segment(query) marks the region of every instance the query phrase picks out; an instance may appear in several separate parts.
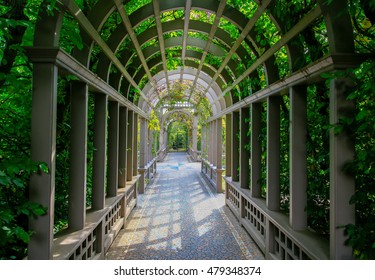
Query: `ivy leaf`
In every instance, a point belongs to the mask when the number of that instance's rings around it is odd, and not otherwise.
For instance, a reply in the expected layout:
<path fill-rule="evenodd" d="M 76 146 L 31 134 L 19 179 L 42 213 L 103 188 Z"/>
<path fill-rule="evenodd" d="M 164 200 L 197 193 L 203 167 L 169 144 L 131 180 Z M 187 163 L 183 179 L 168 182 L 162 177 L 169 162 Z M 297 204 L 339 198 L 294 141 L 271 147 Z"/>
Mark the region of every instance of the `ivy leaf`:
<path fill-rule="evenodd" d="M 0 171 L 0 184 L 5 186 L 9 186 L 11 182 L 10 178 L 2 171 Z"/>
<path fill-rule="evenodd" d="M 5 212 L 0 212 L 0 221 L 3 221 L 4 223 L 8 223 L 12 221 L 13 219 L 14 221 L 14 216 L 9 212 L 7 211 L 3 211 Z"/>
<path fill-rule="evenodd" d="M 367 117 L 368 113 L 366 110 L 361 110 L 363 111 L 360 111 L 356 117 L 356 120 L 360 121 L 361 120 L 365 119 Z"/>
<path fill-rule="evenodd" d="M 24 185 L 23 181 L 18 178 L 14 179 L 13 178 L 13 183 L 18 187 L 23 188 L 24 186 Z"/>
<path fill-rule="evenodd" d="M 38 165 L 40 170 L 45 173 L 47 174 L 49 173 L 49 169 L 46 163 L 41 163 Z"/>
<path fill-rule="evenodd" d="M 30 239 L 30 237 L 28 233 L 23 229 L 20 227 L 16 227 L 15 232 L 16 237 L 22 240 L 23 242 L 28 243 Z"/>

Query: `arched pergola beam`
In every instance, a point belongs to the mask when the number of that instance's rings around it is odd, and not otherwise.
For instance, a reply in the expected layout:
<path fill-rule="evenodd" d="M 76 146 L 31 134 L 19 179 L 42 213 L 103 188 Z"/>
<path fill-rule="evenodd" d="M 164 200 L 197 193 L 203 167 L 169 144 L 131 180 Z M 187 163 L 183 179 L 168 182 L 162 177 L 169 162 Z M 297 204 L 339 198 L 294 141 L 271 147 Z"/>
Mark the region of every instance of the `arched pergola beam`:
<path fill-rule="evenodd" d="M 182 39 L 182 37 L 174 37 L 166 40 L 165 41 L 165 47 L 168 48 L 178 46 Z M 144 50 L 144 52 L 146 59 L 148 59 L 158 53 L 159 53 L 158 47 L 154 46 L 150 46 Z M 204 45 L 205 45 L 205 41 L 203 39 L 195 38 L 189 38 L 188 41 L 190 45 L 195 47 L 200 48 Z M 212 47 L 214 48 L 210 48 L 210 53 L 211 51 L 213 55 L 224 55 L 225 53 L 218 47 Z M 235 73 L 236 72 L 237 64 L 232 60 L 229 64 L 229 68 Z M 140 73 L 137 78 L 141 78 L 144 76 L 144 72 L 142 72 L 142 69 L 138 66 Z M 230 75 L 227 71 L 226 74 L 227 72 L 229 76 Z M 136 68 L 136 66 L 133 67 Z M 140 79 L 138 82 L 139 83 Z"/>
<path fill-rule="evenodd" d="M 220 77 L 217 81 L 218 85 L 222 88 L 223 87 L 228 83 L 234 80 L 229 74 L 226 70 Z M 202 53 L 196 51 L 188 50 L 187 50 L 185 56 L 186 60 L 200 60 Z M 161 63 L 159 56 L 157 56 L 152 58 L 152 59 L 148 61 L 148 66 L 152 69 L 157 66 Z M 139 72 L 136 72 L 136 70 L 133 70 L 133 74 L 137 73 L 135 74 L 137 75 L 133 75 L 135 81 L 139 83 L 139 82 L 144 76 L 144 71 L 140 70 Z M 217 70 L 214 66 L 210 65 L 204 65 L 204 68 L 207 70 L 203 72 L 206 72 L 208 75 L 207 69 L 210 73 L 214 71 L 216 72 Z M 181 57 L 181 49 L 180 51 L 176 51 L 176 52 L 177 53 L 170 58 L 176 59 L 180 59 Z"/>
<path fill-rule="evenodd" d="M 243 29 L 240 35 L 232 46 L 226 57 L 222 63 L 221 67 L 220 67 L 206 90 L 208 90 L 210 86 L 214 83 L 219 76 L 221 72 L 225 67 L 228 63 L 231 58 L 236 52 L 238 48 L 239 48 L 249 32 L 253 29 L 257 21 L 266 9 L 272 0 L 265 0 L 258 8 L 252 17 Z"/>
<path fill-rule="evenodd" d="M 97 74 L 105 80 L 108 79 L 109 70 L 112 62 L 103 54 L 101 54 L 98 61 Z M 140 45 L 142 46 L 152 40 L 157 38 L 157 31 L 156 26 L 148 29 L 137 37 Z M 121 31 L 123 28 L 113 32 L 113 34 L 108 41 L 108 46 L 115 52 L 119 47 L 124 38 L 121 38 Z M 163 23 L 163 29 L 165 34 L 171 32 L 182 30 L 184 21 L 180 20 L 177 20 Z M 138 57 L 134 58 L 134 54 L 136 54 L 128 49 L 125 49 L 117 56 L 125 58 L 124 65 L 128 65 L 129 61 L 134 60 L 132 64 L 143 64 L 141 59 Z M 211 25 L 203 22 L 195 21 L 190 21 L 190 30 L 196 31 L 201 33 L 208 34 Z M 223 30 L 218 29 L 215 36 L 229 50 L 230 46 L 228 43 L 233 41 L 229 34 Z M 249 55 L 243 46 L 238 48 L 236 53 L 238 57 L 246 57 Z M 158 49 L 160 53 L 160 48 L 156 46 L 153 46 L 155 50 L 154 55 Z M 150 56 L 148 53 L 144 54 L 146 61 Z M 185 38 L 181 36 L 181 45 L 183 45 Z M 221 48 L 216 46 L 209 50 Z M 229 64 L 233 64 L 232 58 Z M 186 41 L 187 45 L 190 41 Z M 134 66 L 137 68 L 140 66 Z"/>
<path fill-rule="evenodd" d="M 207 23 L 195 20 L 189 20 L 189 31 L 192 31 L 205 34 L 209 34 L 209 32 L 211 25 Z M 229 52 L 231 46 L 235 41 L 227 32 L 220 28 L 218 28 L 215 34 L 215 38 L 219 41 L 225 46 L 226 46 Z M 162 24 L 163 30 L 165 34 L 172 32 L 181 31 L 184 26 L 184 20 L 178 19 L 177 20 L 166 22 Z M 142 32 L 138 37 L 139 42 L 142 46 L 148 42 L 156 38 L 156 27 L 152 27 Z M 241 44 L 236 51 L 236 54 L 241 60 L 250 54 L 245 49 Z M 132 59 L 132 56 L 128 56 L 128 61 Z M 182 45 L 183 47 L 185 38 L 183 37 Z M 127 62 L 123 64 L 127 64 Z M 187 44 L 187 42 L 184 43 Z"/>
<path fill-rule="evenodd" d="M 215 84 L 215 88 L 213 88 L 216 94 L 214 95 L 212 95 L 213 100 L 221 91 L 221 89 L 219 85 Z M 210 76 L 206 73 L 207 76 L 202 75 L 200 75 L 200 77 L 201 81 L 203 76 L 204 78 L 203 80 L 208 84 L 211 79 L 211 77 L 207 77 Z M 191 67 L 197 69 L 198 64 L 193 62 L 194 61 L 190 61 L 191 63 Z M 226 100 L 222 100 L 224 101 L 228 101 L 228 104 L 221 104 L 225 107 L 224 108 L 231 105 L 229 104 L 233 104 L 230 101 L 230 99 Z M 162 67 L 160 65 L 157 70 L 156 69 L 157 73 L 160 73 L 162 71 Z M 149 92 L 149 90 L 146 85 L 144 89 L 146 91 L 144 92 Z M 174 73 L 175 72 L 172 72 L 173 74 L 170 75 L 174 75 Z M 149 95 L 147 96 L 150 98 L 151 98 Z M 157 76 L 158 74 L 154 75 Z M 203 72 L 202 72 L 203 74 L 205 73 Z"/>
<path fill-rule="evenodd" d="M 305 28 L 321 15 L 321 11 L 319 5 L 311 11 L 303 18 L 290 30 L 282 36 L 280 40 L 263 53 L 261 57 L 257 59 L 257 61 L 250 66 L 241 76 L 237 78 L 235 82 L 225 90 L 223 91 L 222 96 L 219 96 L 215 103 L 221 98 L 228 92 L 229 92 L 244 79 L 257 69 L 263 63 L 270 58 L 274 56 L 274 53 L 296 36 Z"/>
<path fill-rule="evenodd" d="M 240 26 L 242 25 L 239 22 L 245 23 L 246 21 L 243 15 L 237 11 L 235 11 L 232 9 L 225 9 L 223 16 L 228 16 L 228 20 L 237 25 Z M 206 1 L 203 3 L 193 3 L 192 8 L 195 8 L 199 10 L 206 10 L 211 12 L 215 12 L 218 7 L 218 3 L 214 1 Z M 144 6 L 137 11 L 139 13 L 134 13 L 134 18 L 135 22 L 131 24 L 136 27 L 138 18 L 139 21 L 139 14 L 142 14 L 141 18 L 144 20 L 152 16 L 151 11 L 150 4 Z M 185 1 L 176 1 L 172 5 L 163 1 L 160 6 L 166 8 L 166 10 L 171 9 L 177 9 L 182 7 L 178 5 L 179 2 L 183 3 Z M 256 46 L 255 41 L 250 38 L 252 37 L 248 35 L 247 38 L 251 40 L 254 46 Z M 104 15 L 109 15 L 106 13 L 101 13 Z M 101 21 L 101 27 L 103 23 Z M 198 6 L 193 6 L 196 4 Z M 100 22 L 98 19 L 97 22 Z M 267 64 L 266 67 L 267 70 Z M 269 76 L 269 74 L 266 75 Z"/>
<path fill-rule="evenodd" d="M 214 99 L 221 90 L 220 89 L 216 84 L 212 89 L 206 93 L 206 97 L 211 101 Z M 187 70 L 185 74 L 184 72 L 184 76 L 186 80 L 190 80 L 197 75 L 197 70 L 195 69 L 187 68 Z M 210 78 L 205 75 L 204 76 L 202 72 L 200 74 L 200 78 L 197 84 L 203 86 L 207 86 L 207 85 L 210 80 Z M 163 79 L 165 79 L 166 78 L 162 75 L 162 71 L 160 69 L 159 74 L 155 75 L 155 79 L 157 80 L 157 83 L 163 84 Z M 171 81 L 175 80 L 178 78 L 176 74 L 176 70 L 171 72 L 169 75 L 171 76 Z M 219 105 L 220 106 L 219 110 L 225 109 L 225 105 L 222 101 Z M 145 86 L 145 91 L 147 92 L 151 89 L 149 84 Z M 148 97 L 152 100 L 157 100 L 153 98 L 153 94 L 152 91 Z M 158 101 L 152 101 L 154 105 L 158 103 Z M 158 98 L 158 95 L 154 97 Z"/>
<path fill-rule="evenodd" d="M 206 74 L 212 78 L 214 76 L 215 72 L 215 70 L 208 68 L 210 67 L 204 66 L 201 72 L 205 73 Z M 224 97 L 224 101 L 223 99 L 225 105 L 223 106 L 227 107 L 233 104 L 232 101 L 231 95 L 228 95 Z M 198 69 L 198 65 L 200 65 L 196 62 L 191 60 L 187 60 L 186 62 L 186 66 L 188 66 L 192 68 Z M 160 74 L 161 70 L 162 70 L 160 61 L 155 67 L 157 68 L 156 72 Z M 221 89 L 224 84 L 222 83 L 221 86 L 219 83 L 218 86 Z"/>
<path fill-rule="evenodd" d="M 215 85 L 212 90 L 212 93 L 210 90 L 206 95 L 210 102 L 214 101 L 213 100 L 221 91 L 218 85 Z M 186 69 L 186 71 L 184 74 L 184 79 L 189 80 L 194 80 L 197 73 L 198 72 L 194 69 Z M 215 113 L 221 111 L 224 107 L 225 109 L 225 104 L 221 103 L 219 104 L 215 104 L 212 108 L 213 112 Z M 200 74 L 199 84 L 205 83 L 203 85 L 203 86 L 208 84 L 210 77 Z M 162 71 L 155 75 L 154 78 L 157 82 L 157 84 L 165 78 Z M 178 76 L 179 70 L 174 70 L 176 71 L 170 71 L 169 75 L 174 77 L 170 78 L 171 81 L 175 80 L 179 78 Z M 145 109 L 144 105 L 145 107 L 144 101 L 140 98 L 138 106 Z M 145 92 L 149 92 L 151 89 L 150 84 L 148 84 L 144 87 Z"/>
<path fill-rule="evenodd" d="M 87 18 L 91 23 L 94 29 L 99 32 L 105 23 L 108 18 L 113 12 L 116 8 L 112 1 L 104 0 L 99 0 L 90 12 L 88 13 Z M 75 48 L 73 52 L 73 56 L 81 63 L 87 67 L 89 67 L 90 60 L 91 54 L 94 44 L 94 42 L 90 36 L 85 32 L 81 32 L 82 41 L 84 47 L 80 50 Z"/>
<path fill-rule="evenodd" d="M 106 43 L 88 19 L 83 13 L 82 11 L 74 1 L 70 1 L 66 0 L 66 7 L 69 11 L 75 18 L 82 28 L 101 49 L 112 62 L 116 67 L 129 81 L 139 92 L 144 98 L 148 102 L 147 98 L 142 91 L 134 81 L 127 71 L 124 66 L 119 60 L 116 56 L 114 52 L 110 49 Z"/>
<path fill-rule="evenodd" d="M 203 10 L 207 9 L 207 3 L 205 3 L 204 7 L 195 7 L 198 9 L 203 9 Z M 236 20 L 237 19 L 242 16 L 242 17 L 244 16 L 240 13 L 236 14 L 235 12 L 236 16 Z M 215 6 L 215 3 L 211 3 L 213 2 L 210 3 L 211 7 Z M 146 8 L 142 8 L 139 10 L 143 9 L 147 10 Z M 146 16 L 147 17 L 142 17 L 145 18 L 150 18 Z M 255 44 L 254 42 L 253 40 L 253 44 Z M 176 9 L 176 7 L 173 8 Z M 149 8 L 148 10 L 150 10 Z M 232 11 L 231 13 L 233 13 Z M 229 20 L 231 20 L 230 18 Z M 162 7 L 162 4 L 161 5 Z M 212 10 L 211 11 L 212 13 Z"/>
<path fill-rule="evenodd" d="M 163 32 L 161 20 L 160 15 L 160 5 L 159 0 L 154 0 L 156 1 L 153 1 L 154 12 L 156 23 L 157 32 L 159 45 L 160 51 L 161 56 L 163 65 L 163 69 L 165 73 L 166 79 L 167 88 L 168 92 L 170 90 L 168 78 L 168 69 L 166 63 L 165 47 L 164 42 Z"/>
<path fill-rule="evenodd" d="M 193 118 L 193 114 L 189 111 L 187 109 L 181 108 L 175 108 L 171 110 L 169 112 L 169 109 L 166 113 L 162 114 L 162 122 L 164 126 L 165 122 L 169 121 L 169 117 L 173 114 L 175 113 L 179 113 L 183 114 L 187 116 L 191 119 Z"/>
<path fill-rule="evenodd" d="M 125 9 L 123 3 L 121 3 L 121 0 L 114 0 L 114 2 L 116 6 L 117 12 L 119 13 L 122 20 L 123 25 L 128 33 L 135 48 L 138 58 L 140 61 L 146 73 L 146 74 L 151 82 L 152 84 L 152 76 L 150 70 L 147 65 L 147 63 L 142 51 L 136 35 L 131 24 L 128 16 L 125 11 Z"/>
<path fill-rule="evenodd" d="M 182 45 L 181 62 L 182 60 L 181 74 L 180 78 L 182 82 L 184 69 L 186 55 L 187 45 L 187 41 L 189 29 L 190 21 L 190 15 L 192 3 L 192 0 L 188 0 L 186 1 L 185 14 L 183 30 L 183 40 Z"/>
<path fill-rule="evenodd" d="M 141 77 L 142 78 L 145 74 L 145 73 L 142 69 L 138 63 L 137 65 L 135 60 L 134 63 L 135 65 L 131 64 L 133 69 L 138 69 L 138 73 L 136 75 L 134 79 L 139 83 Z M 147 58 L 152 57 L 159 53 L 157 49 L 157 48 L 151 46 L 144 51 L 147 53 Z M 174 40 L 168 40 L 170 39 L 166 40 L 166 48 L 171 48 L 177 46 L 178 46 L 178 39 Z M 222 75 L 226 77 L 225 81 L 234 81 L 234 77 L 232 77 L 228 71 L 224 70 Z M 189 54 L 195 54 L 190 58 L 201 58 L 202 54 L 196 51 L 187 50 Z M 238 66 L 234 61 L 231 61 L 228 66 L 231 71 L 235 72 Z M 198 48 L 201 46 L 197 44 L 194 45 L 192 44 L 190 45 Z M 174 37 L 176 38 L 180 38 L 182 41 L 182 37 Z M 200 44 L 202 45 L 205 43 L 203 42 Z M 155 52 L 150 52 L 153 51 Z"/>
<path fill-rule="evenodd" d="M 195 78 L 192 86 L 191 87 L 191 91 L 189 96 L 188 101 L 190 101 L 191 96 L 197 83 L 198 78 L 199 74 L 202 69 L 205 60 L 208 53 L 208 51 L 212 44 L 212 40 L 213 40 L 221 18 L 223 13 L 226 6 L 226 0 L 222 0 L 224 1 L 220 1 L 216 10 L 214 21 L 211 27 L 206 44 L 205 48 L 204 48 L 202 57 L 198 67 L 198 74 Z"/>

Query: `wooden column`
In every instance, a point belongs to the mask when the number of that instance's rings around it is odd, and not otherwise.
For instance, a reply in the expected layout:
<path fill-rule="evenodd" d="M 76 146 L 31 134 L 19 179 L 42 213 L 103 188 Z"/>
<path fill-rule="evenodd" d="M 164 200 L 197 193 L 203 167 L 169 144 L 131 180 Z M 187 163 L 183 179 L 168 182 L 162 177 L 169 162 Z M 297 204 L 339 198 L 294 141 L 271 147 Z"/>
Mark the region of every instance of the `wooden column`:
<path fill-rule="evenodd" d="M 127 110 L 129 110 L 125 107 L 121 107 L 120 109 L 119 122 L 119 168 L 118 175 L 119 187 L 123 189 L 126 185 L 126 159 L 127 151 L 126 153 L 127 145 Z"/>
<path fill-rule="evenodd" d="M 87 132 L 88 98 L 88 88 L 86 84 L 81 82 L 73 82 L 71 85 L 71 134 L 70 157 L 70 181 L 68 205 L 68 225 L 70 229 L 79 230 L 84 228 L 86 217 L 86 182 L 87 160 Z"/>
<path fill-rule="evenodd" d="M 119 106 L 118 102 L 114 101 L 109 101 L 109 111 L 108 134 L 108 164 L 107 177 L 108 175 L 107 182 L 107 194 L 109 197 L 113 197 L 117 195 L 118 181 L 118 169 L 119 137 Z"/>
<path fill-rule="evenodd" d="M 53 63 L 34 63 L 33 68 L 33 87 L 31 137 L 31 158 L 33 162 L 44 162 L 48 168 L 48 173 L 32 173 L 30 180 L 30 185 L 29 198 L 30 202 L 38 203 L 48 208 L 46 215 L 41 216 L 29 219 L 29 230 L 35 233 L 31 236 L 28 247 L 28 259 L 52 259 L 52 253 L 54 217 L 55 179 L 56 151 L 56 122 L 57 100 L 57 81 L 58 69 Z"/>
<path fill-rule="evenodd" d="M 193 154 L 193 158 L 196 162 L 197 158 L 197 153 L 198 135 L 198 116 L 194 116 L 193 119 L 192 137 L 192 149 L 194 150 Z"/>
<path fill-rule="evenodd" d="M 355 224 L 355 206 L 350 204 L 350 200 L 355 190 L 355 181 L 353 177 L 343 171 L 345 164 L 352 161 L 354 157 L 354 145 L 351 140 L 351 136 L 344 132 L 336 134 L 333 127 L 330 132 L 330 255 L 331 259 L 353 259 L 351 246 L 345 244 L 347 237 L 343 226 L 350 224 Z M 350 79 L 338 78 L 331 81 L 330 86 L 330 122 L 331 126 L 337 125 L 341 117 L 349 117 L 354 108 L 353 103 L 346 100 L 345 91 L 352 86 Z"/>
<path fill-rule="evenodd" d="M 133 125 L 133 111 L 129 110 L 128 111 L 128 119 L 127 138 L 127 181 L 132 181 L 133 177 L 133 139 L 134 141 L 133 132 L 134 134 Z"/>
<path fill-rule="evenodd" d="M 257 198 L 261 197 L 261 162 L 262 150 L 260 137 L 262 125 L 261 117 L 262 109 L 262 103 L 252 103 L 251 108 L 251 173 L 250 184 L 251 192 L 251 196 Z"/>
<path fill-rule="evenodd" d="M 218 143 L 219 139 L 218 138 L 218 120 L 216 120 L 212 122 L 213 130 L 213 134 L 212 132 L 213 138 L 213 153 L 212 151 L 213 157 L 213 165 L 217 167 L 218 161 L 218 152 L 217 154 L 218 148 Z"/>
<path fill-rule="evenodd" d="M 222 122 L 222 118 L 218 118 L 215 123 L 216 123 L 216 150 L 216 184 L 217 192 L 220 193 L 224 191 L 223 185 L 222 182 L 222 175 L 224 171 L 222 168 Z"/>
<path fill-rule="evenodd" d="M 133 176 L 137 176 L 138 172 L 138 114 L 134 113 L 133 122 Z"/>
<path fill-rule="evenodd" d="M 307 90 L 306 86 L 295 86 L 290 88 L 290 207 L 289 214 L 290 224 L 294 230 L 305 230 L 307 227 L 307 214 L 306 210 L 307 204 L 307 149 L 306 145 L 307 131 Z"/>
<path fill-rule="evenodd" d="M 233 112 L 232 115 L 232 180 L 235 181 L 239 181 L 239 170 L 238 172 L 239 164 L 239 156 L 240 158 L 239 152 L 240 140 L 239 142 L 238 136 L 240 129 L 239 124 L 240 120 L 239 116 L 239 112 Z"/>
<path fill-rule="evenodd" d="M 225 150 L 226 156 L 225 155 L 226 164 L 225 168 L 226 170 L 226 174 L 224 174 L 228 177 L 231 177 L 232 175 L 232 130 L 232 116 L 231 114 L 227 114 L 226 117 L 226 152 Z"/>
<path fill-rule="evenodd" d="M 245 146 L 250 144 L 250 138 L 248 135 L 249 131 L 250 111 L 248 107 L 243 107 L 245 108 L 241 108 L 240 113 L 240 184 L 241 188 L 249 189 L 250 183 L 250 165 L 249 167 L 250 152 L 245 147 Z"/>
<path fill-rule="evenodd" d="M 266 201 L 268 209 L 276 211 L 280 210 L 280 100 L 281 96 L 276 96 L 267 98 L 267 194 Z"/>
<path fill-rule="evenodd" d="M 208 153 L 207 151 L 208 155 L 207 158 L 210 164 L 212 161 L 212 156 L 211 151 L 212 153 L 212 134 L 211 136 L 212 128 L 211 124 L 210 122 L 207 126 L 207 147 Z"/>
<path fill-rule="evenodd" d="M 145 173 L 146 169 L 145 168 L 147 163 L 146 161 L 148 148 L 147 144 L 148 140 L 147 137 L 148 123 L 146 119 L 142 118 L 140 118 L 140 165 L 139 172 L 141 176 L 140 178 L 139 189 L 139 193 L 144 193 L 145 187 Z"/>
<path fill-rule="evenodd" d="M 99 210 L 104 208 L 105 200 L 105 193 L 106 171 L 106 157 L 107 139 L 106 135 L 107 131 L 107 96 L 103 94 L 95 94 L 94 124 L 94 145 L 93 168 L 93 176 L 92 199 L 92 206 L 94 210 Z"/>

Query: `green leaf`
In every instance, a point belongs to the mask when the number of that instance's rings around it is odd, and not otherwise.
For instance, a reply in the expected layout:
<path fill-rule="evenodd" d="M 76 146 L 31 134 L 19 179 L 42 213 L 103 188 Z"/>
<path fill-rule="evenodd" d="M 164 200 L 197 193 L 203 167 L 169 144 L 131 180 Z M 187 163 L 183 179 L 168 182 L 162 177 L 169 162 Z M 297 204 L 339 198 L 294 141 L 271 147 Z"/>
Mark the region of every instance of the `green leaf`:
<path fill-rule="evenodd" d="M 357 121 L 365 119 L 368 115 L 368 114 L 367 110 L 363 110 L 361 111 L 360 111 L 356 117 L 356 120 L 359 120 Z"/>
<path fill-rule="evenodd" d="M 43 172 L 47 174 L 49 173 L 49 169 L 47 165 L 48 164 L 42 163 L 39 164 L 39 169 Z"/>
<path fill-rule="evenodd" d="M 12 221 L 13 219 L 14 221 L 14 217 L 10 212 L 6 211 L 0 211 L 0 221 L 2 221 L 6 223 L 8 223 Z"/>
<path fill-rule="evenodd" d="M 44 215 L 46 212 L 47 211 L 43 208 L 36 208 L 38 209 L 34 209 L 33 212 L 35 215 L 40 216 Z"/>
<path fill-rule="evenodd" d="M 14 179 L 13 178 L 13 183 L 18 187 L 23 188 L 25 186 L 23 182 L 23 181 L 18 178 Z"/>
<path fill-rule="evenodd" d="M 20 227 L 16 227 L 15 231 L 15 235 L 24 242 L 27 243 L 29 242 L 30 237 L 28 233 L 23 229 Z"/>

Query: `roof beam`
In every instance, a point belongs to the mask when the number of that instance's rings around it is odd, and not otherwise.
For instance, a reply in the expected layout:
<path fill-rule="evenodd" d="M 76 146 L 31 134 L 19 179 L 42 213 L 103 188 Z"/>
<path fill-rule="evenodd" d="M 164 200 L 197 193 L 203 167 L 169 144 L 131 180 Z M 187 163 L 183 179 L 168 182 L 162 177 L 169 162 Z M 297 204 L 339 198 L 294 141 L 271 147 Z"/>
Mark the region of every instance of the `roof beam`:
<path fill-rule="evenodd" d="M 214 37 L 220 21 L 226 6 L 226 0 L 221 0 L 223 1 L 220 1 L 218 9 L 215 17 L 214 22 L 210 31 L 206 45 L 199 66 L 196 78 L 195 79 L 191 88 L 191 91 L 188 100 L 189 102 L 197 81 L 199 74 L 202 68 L 208 52 L 208 50 Z"/>
<path fill-rule="evenodd" d="M 213 101 L 216 103 L 222 98 L 244 79 L 248 76 L 254 71 L 262 64 L 274 55 L 279 49 L 285 45 L 296 36 L 299 34 L 318 17 L 321 16 L 321 10 L 318 4 L 314 9 L 309 12 L 306 16 L 295 25 L 286 33 L 282 36 L 280 40 L 263 53 L 251 66 L 242 74 L 228 87 L 223 91 L 224 92 Z"/>
<path fill-rule="evenodd" d="M 209 89 L 219 76 L 220 74 L 227 65 L 230 60 L 240 46 L 243 41 L 251 30 L 252 30 L 255 25 L 257 21 L 264 12 L 268 6 L 273 0 L 265 0 L 267 1 L 263 1 L 262 5 L 258 7 L 258 8 L 243 30 L 242 31 L 240 35 L 225 58 L 220 67 L 213 78 L 211 82 L 206 90 L 210 90 Z"/>
<path fill-rule="evenodd" d="M 186 3 L 185 11 L 184 24 L 183 34 L 182 51 L 181 59 L 182 59 L 181 75 L 180 79 L 182 83 L 183 77 L 184 69 L 186 54 L 187 44 L 187 40 L 189 29 L 190 15 L 192 3 L 192 0 L 187 0 Z"/>
<path fill-rule="evenodd" d="M 156 26 L 158 35 L 158 38 L 161 56 L 166 79 L 167 88 L 168 94 L 170 90 L 170 87 L 168 79 L 168 69 L 166 64 L 165 47 L 162 26 L 160 16 L 160 5 L 159 0 L 154 0 L 153 3 L 154 13 L 156 22 Z M 156 87 L 157 91 L 160 99 L 160 95 Z"/>
<path fill-rule="evenodd" d="M 125 106 L 138 114 L 144 118 L 148 119 L 148 115 L 142 110 L 113 88 L 107 82 L 103 80 L 97 75 L 91 71 L 71 55 L 59 48 L 28 47 L 26 48 L 27 54 L 30 58 L 33 63 L 42 63 L 49 62 L 54 63 L 61 69 L 70 74 L 75 76 L 79 79 L 84 82 L 89 86 L 90 90 L 94 92 L 99 92 L 108 95 L 109 99 L 116 101 L 120 103 L 120 105 Z"/>
<path fill-rule="evenodd" d="M 94 41 L 95 41 L 105 54 L 112 62 L 116 67 L 132 85 L 135 88 L 139 91 L 141 95 L 150 106 L 151 103 L 147 97 L 135 82 L 122 64 L 105 42 L 97 31 L 82 11 L 74 1 L 68 1 L 67 6 L 69 11 L 78 22 L 82 28 L 92 39 Z"/>
<path fill-rule="evenodd" d="M 355 68 L 362 59 L 360 56 L 346 55 L 330 55 L 312 63 L 304 68 L 300 69 L 284 79 L 274 83 L 259 91 L 243 99 L 210 118 L 208 122 L 212 121 L 218 118 L 244 107 L 248 106 L 252 103 L 260 102 L 266 98 L 273 95 L 279 95 L 284 90 L 292 86 L 304 83 L 317 82 L 315 81 L 321 79 L 320 74 L 338 69 Z"/>
<path fill-rule="evenodd" d="M 139 43 L 134 30 L 132 26 L 128 16 L 126 13 L 123 2 L 122 0 L 113 0 L 120 15 L 122 19 L 124 25 L 136 50 L 138 56 L 144 68 L 149 80 L 153 86 L 153 87 L 157 88 L 154 82 L 150 71 L 147 65 L 147 63 Z"/>

